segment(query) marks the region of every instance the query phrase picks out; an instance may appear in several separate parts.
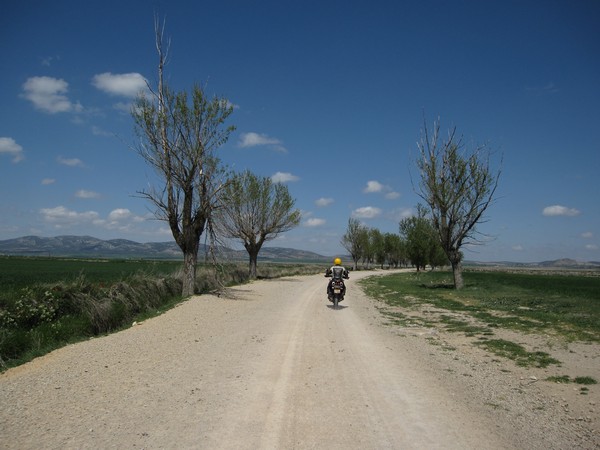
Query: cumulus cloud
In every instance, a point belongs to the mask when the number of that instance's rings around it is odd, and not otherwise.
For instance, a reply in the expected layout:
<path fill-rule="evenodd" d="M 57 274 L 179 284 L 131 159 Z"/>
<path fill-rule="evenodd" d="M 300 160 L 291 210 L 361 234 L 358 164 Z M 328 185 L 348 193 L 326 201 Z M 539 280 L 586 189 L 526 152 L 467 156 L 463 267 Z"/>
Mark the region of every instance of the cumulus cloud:
<path fill-rule="evenodd" d="M 62 206 L 40 209 L 40 213 L 44 221 L 51 224 L 58 229 L 64 229 L 72 227 L 91 227 L 93 226 L 105 229 L 113 230 L 117 229 L 123 231 L 132 231 L 136 229 L 135 225 L 145 220 L 144 217 L 136 215 L 126 208 L 118 208 L 111 211 L 106 218 L 102 218 L 98 212 L 94 211 L 77 212 Z"/>
<path fill-rule="evenodd" d="M 367 186 L 363 189 L 363 192 L 368 193 L 376 193 L 381 192 L 384 188 L 384 187 L 380 182 L 373 180 L 367 182 Z"/>
<path fill-rule="evenodd" d="M 571 217 L 580 215 L 580 211 L 574 208 L 570 208 L 565 206 L 559 205 L 554 205 L 543 208 L 543 216 L 567 216 Z"/>
<path fill-rule="evenodd" d="M 590 239 L 594 237 L 593 233 L 588 231 L 589 232 L 583 232 L 581 235 L 582 238 L 586 239 Z"/>
<path fill-rule="evenodd" d="M 144 218 L 136 215 L 126 208 L 118 208 L 111 211 L 108 216 L 107 220 L 106 227 L 110 229 L 118 229 L 124 231 L 129 231 L 133 229 L 134 224 L 144 221 Z"/>
<path fill-rule="evenodd" d="M 331 198 L 320 198 L 315 201 L 316 206 L 320 207 L 324 207 L 328 206 L 334 202 L 335 201 Z"/>
<path fill-rule="evenodd" d="M 78 103 L 74 103 L 67 97 L 68 89 L 68 83 L 62 79 L 53 78 L 51 77 L 44 76 L 40 77 L 29 77 L 23 85 L 23 97 L 32 102 L 35 108 L 44 112 L 52 114 L 67 112 L 81 112 L 84 108 Z"/>
<path fill-rule="evenodd" d="M 79 212 L 73 211 L 63 206 L 59 206 L 54 208 L 44 208 L 39 211 L 45 221 L 53 224 L 58 228 L 63 228 L 69 226 L 85 223 L 97 224 L 99 221 L 99 215 L 96 211 Z"/>
<path fill-rule="evenodd" d="M 259 146 L 270 146 L 274 150 L 281 152 L 287 152 L 286 148 L 282 144 L 282 143 L 279 139 L 271 137 L 265 134 L 261 134 L 253 132 L 249 132 L 247 133 L 241 133 L 240 138 L 238 145 L 239 147 L 244 148 Z"/>
<path fill-rule="evenodd" d="M 92 85 L 102 91 L 111 95 L 134 98 L 139 94 L 147 90 L 147 81 L 141 74 L 135 73 L 113 74 L 109 72 L 95 75 L 92 79 Z"/>
<path fill-rule="evenodd" d="M 391 187 L 383 184 L 376 180 L 369 180 L 366 186 L 363 190 L 363 192 L 368 194 L 373 193 L 383 193 L 385 198 L 392 200 L 401 197 L 399 193 L 394 191 Z"/>
<path fill-rule="evenodd" d="M 324 225 L 326 222 L 326 220 L 325 219 L 315 218 L 311 218 L 307 220 L 304 223 L 306 227 L 316 227 Z"/>
<path fill-rule="evenodd" d="M 82 189 L 83 190 L 79 190 L 75 193 L 75 197 L 82 199 L 92 199 L 99 198 L 100 194 L 96 192 L 84 190 Z"/>
<path fill-rule="evenodd" d="M 53 184 L 57 181 L 55 179 L 51 178 L 43 178 L 41 182 L 42 185 L 48 185 Z"/>
<path fill-rule="evenodd" d="M 113 221 L 119 221 L 128 219 L 132 217 L 133 215 L 129 209 L 123 208 L 117 208 L 110 212 L 108 216 L 108 220 Z"/>
<path fill-rule="evenodd" d="M 522 245 L 513 245 L 512 248 L 515 251 L 523 251 L 524 249 Z"/>
<path fill-rule="evenodd" d="M 300 178 L 288 172 L 276 172 L 271 178 L 271 180 L 275 183 L 279 183 L 294 182 L 299 180 Z"/>
<path fill-rule="evenodd" d="M 369 206 L 358 208 L 351 213 L 354 218 L 371 219 L 380 216 L 382 212 L 380 208 Z"/>
<path fill-rule="evenodd" d="M 0 137 L 0 154 L 6 154 L 12 156 L 12 162 L 17 163 L 24 159 L 23 150 L 22 146 L 16 143 L 16 142 L 13 138 L 5 137 Z"/>
<path fill-rule="evenodd" d="M 594 244 L 588 244 L 584 247 L 588 250 L 592 250 L 594 251 L 599 249 L 598 245 Z"/>
<path fill-rule="evenodd" d="M 65 158 L 61 156 L 60 155 L 57 159 L 57 160 L 60 164 L 65 165 L 71 167 L 83 167 L 84 165 L 83 161 L 77 158 Z"/>

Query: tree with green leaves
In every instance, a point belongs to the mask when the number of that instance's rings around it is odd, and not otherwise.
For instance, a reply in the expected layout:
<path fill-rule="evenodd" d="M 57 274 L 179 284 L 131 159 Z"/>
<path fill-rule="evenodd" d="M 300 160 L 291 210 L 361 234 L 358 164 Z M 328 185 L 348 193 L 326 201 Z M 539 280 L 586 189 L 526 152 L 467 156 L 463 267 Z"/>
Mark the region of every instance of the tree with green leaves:
<path fill-rule="evenodd" d="M 258 255 L 264 243 L 275 238 L 280 234 L 290 230 L 299 224 L 301 216 L 300 211 L 294 208 L 295 202 L 285 185 L 273 182 L 271 178 L 258 176 L 249 171 L 233 175 L 224 186 L 222 200 L 218 213 L 218 228 L 225 237 L 230 238 L 240 239 L 249 255 L 249 274 L 251 279 L 255 279 L 257 275 L 257 263 Z"/>
<path fill-rule="evenodd" d="M 234 109 L 226 99 L 218 97 L 209 98 L 202 87 L 195 85 L 190 93 L 172 91 L 164 81 L 164 71 L 168 50 L 164 45 L 163 30 L 156 20 L 155 25 L 156 46 L 158 53 L 158 85 L 150 90 L 150 94 L 139 96 L 131 109 L 136 131 L 140 139 L 135 149 L 155 171 L 161 184 L 141 191 L 140 195 L 154 205 L 156 218 L 167 222 L 176 243 L 182 251 L 184 259 L 182 296 L 187 297 L 195 293 L 196 268 L 201 234 L 207 229 L 211 231 L 213 211 L 218 202 L 223 172 L 216 150 L 226 142 L 234 127 L 224 124 Z"/>
<path fill-rule="evenodd" d="M 429 261 L 431 249 L 437 242 L 430 222 L 426 215 L 425 208 L 418 204 L 417 209 L 417 215 L 402 219 L 399 225 L 400 233 L 406 243 L 406 250 L 408 258 L 418 271 L 425 268 Z"/>
<path fill-rule="evenodd" d="M 448 135 L 444 140 L 440 135 L 439 121 L 436 121 L 430 131 L 425 122 L 418 145 L 419 153 L 417 164 L 421 177 L 417 194 L 429 205 L 433 224 L 437 232 L 443 249 L 452 265 L 455 289 L 461 289 L 464 284 L 462 273 L 462 247 L 466 244 L 480 243 L 476 238 L 476 226 L 482 222 L 483 215 L 492 202 L 497 188 L 501 171 L 492 170 L 490 160 L 491 153 L 486 146 L 479 145 L 467 148 L 463 143 L 462 138 L 457 136 L 455 128 L 449 131 Z"/>
<path fill-rule="evenodd" d="M 366 244 L 368 240 L 368 231 L 366 226 L 362 225 L 358 219 L 350 217 L 348 221 L 348 225 L 346 233 L 342 236 L 341 243 L 344 248 L 349 252 L 353 260 L 353 270 L 357 270 L 358 263 L 364 256 Z"/>
<path fill-rule="evenodd" d="M 395 268 L 399 267 L 399 265 L 404 263 L 405 256 L 404 255 L 404 249 L 405 245 L 403 240 L 398 234 L 392 233 L 384 233 L 384 251 L 386 260 L 389 266 Z"/>
<path fill-rule="evenodd" d="M 379 229 L 375 228 L 369 228 L 369 246 L 371 250 L 372 257 L 372 261 L 378 264 L 382 269 L 386 260 L 384 236 Z"/>

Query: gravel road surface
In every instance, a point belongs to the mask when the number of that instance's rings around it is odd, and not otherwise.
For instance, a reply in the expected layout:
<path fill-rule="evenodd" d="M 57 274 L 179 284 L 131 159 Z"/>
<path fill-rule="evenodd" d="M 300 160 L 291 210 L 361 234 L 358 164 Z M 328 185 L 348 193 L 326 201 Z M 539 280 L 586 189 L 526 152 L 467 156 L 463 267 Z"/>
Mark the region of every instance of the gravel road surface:
<path fill-rule="evenodd" d="M 365 274 L 352 273 L 347 296 L 336 311 L 325 299 L 326 279 L 322 276 L 306 276 L 260 281 L 227 290 L 222 296 L 196 296 L 161 316 L 149 320 L 118 333 L 69 346 L 0 375 L 0 449 L 122 449 L 465 449 L 566 448 L 574 442 L 562 427 L 542 426 L 529 414 L 499 411 L 479 396 L 472 384 L 466 385 L 432 354 L 431 346 L 423 338 L 402 336 L 383 325 L 374 301 L 366 297 L 354 283 Z M 575 448 L 594 448 L 596 444 L 589 435 L 587 440 L 575 442 Z M 519 416 L 532 423 L 517 425 Z M 481 373 L 481 385 L 486 383 L 485 373 Z"/>

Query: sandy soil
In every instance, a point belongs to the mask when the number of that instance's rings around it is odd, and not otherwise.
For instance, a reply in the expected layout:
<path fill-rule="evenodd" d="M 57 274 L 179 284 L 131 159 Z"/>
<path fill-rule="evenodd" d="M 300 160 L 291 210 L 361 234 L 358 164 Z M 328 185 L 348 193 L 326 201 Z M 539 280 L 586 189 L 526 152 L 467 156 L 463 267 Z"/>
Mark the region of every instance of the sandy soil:
<path fill-rule="evenodd" d="M 473 346 L 469 338 L 433 329 L 403 329 L 385 324 L 377 302 L 366 297 L 354 283 L 365 274 L 353 274 L 348 284 L 348 294 L 340 309 L 332 310 L 324 295 L 327 279 L 318 275 L 257 282 L 230 290 L 224 295 L 195 297 L 157 318 L 136 325 L 120 333 L 72 345 L 0 375 L 0 449 L 171 448 L 242 449 L 537 449 L 600 448 L 598 414 L 595 402 L 599 388 L 593 385 L 585 396 L 577 385 L 559 385 L 545 381 L 544 369 L 521 369 L 508 360 L 499 360 Z M 551 374 L 600 377 L 598 346 L 555 346 L 551 354 L 564 362 L 562 368 L 550 370 Z"/>

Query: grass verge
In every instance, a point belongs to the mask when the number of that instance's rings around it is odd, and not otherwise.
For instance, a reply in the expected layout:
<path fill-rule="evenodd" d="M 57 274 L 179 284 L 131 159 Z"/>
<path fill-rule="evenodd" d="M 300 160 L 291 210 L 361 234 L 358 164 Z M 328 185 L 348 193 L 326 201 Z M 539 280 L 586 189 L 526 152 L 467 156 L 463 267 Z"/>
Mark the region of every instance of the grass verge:
<path fill-rule="evenodd" d="M 367 278 L 360 282 L 368 295 L 381 301 L 384 306 L 380 308 L 391 324 L 406 327 L 424 327 L 437 326 L 449 332 L 462 333 L 467 336 L 477 338 L 476 345 L 495 355 L 511 359 L 518 365 L 526 367 L 544 367 L 561 363 L 546 352 L 529 351 L 520 344 L 493 337 L 497 329 L 506 329 L 519 332 L 555 336 L 567 342 L 600 342 L 600 277 L 569 274 L 512 273 L 504 271 L 491 271 L 479 272 L 466 270 L 464 274 L 465 288 L 457 291 L 453 287 L 451 273 L 444 271 L 394 274 L 389 276 Z"/>

